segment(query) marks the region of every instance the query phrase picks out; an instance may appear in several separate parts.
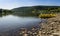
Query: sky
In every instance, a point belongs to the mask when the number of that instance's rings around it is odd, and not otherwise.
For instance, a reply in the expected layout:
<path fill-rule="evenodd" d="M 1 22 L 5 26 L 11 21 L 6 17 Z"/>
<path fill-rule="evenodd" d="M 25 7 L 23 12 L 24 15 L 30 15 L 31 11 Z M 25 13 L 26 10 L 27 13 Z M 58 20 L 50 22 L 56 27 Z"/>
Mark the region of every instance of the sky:
<path fill-rule="evenodd" d="M 19 7 L 27 6 L 31 6 L 42 5 L 47 6 L 45 5 L 50 6 L 60 6 L 60 0 L 0 0 L 0 8 L 7 9 L 11 9 Z"/>

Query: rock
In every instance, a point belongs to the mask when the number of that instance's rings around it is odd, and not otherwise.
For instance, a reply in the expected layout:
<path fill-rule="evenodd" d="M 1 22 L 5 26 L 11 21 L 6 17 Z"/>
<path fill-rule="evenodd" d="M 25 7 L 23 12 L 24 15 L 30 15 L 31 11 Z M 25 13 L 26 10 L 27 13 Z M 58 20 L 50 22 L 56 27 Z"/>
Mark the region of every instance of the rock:
<path fill-rule="evenodd" d="M 23 35 L 27 36 L 29 34 L 29 35 L 33 35 L 33 34 L 37 36 L 60 36 L 60 17 L 58 16 L 56 17 L 47 19 L 47 21 L 45 22 L 40 23 L 39 26 L 40 26 L 39 29 L 38 29 L 34 27 L 30 30 L 28 32 L 27 30 L 23 28 L 22 30 L 25 32 L 22 32 L 26 34 Z M 26 31 L 27 32 L 29 33 L 27 35 Z M 38 32 L 37 33 L 37 31 L 38 31 Z M 20 32 L 20 34 L 21 34 L 21 33 Z"/>

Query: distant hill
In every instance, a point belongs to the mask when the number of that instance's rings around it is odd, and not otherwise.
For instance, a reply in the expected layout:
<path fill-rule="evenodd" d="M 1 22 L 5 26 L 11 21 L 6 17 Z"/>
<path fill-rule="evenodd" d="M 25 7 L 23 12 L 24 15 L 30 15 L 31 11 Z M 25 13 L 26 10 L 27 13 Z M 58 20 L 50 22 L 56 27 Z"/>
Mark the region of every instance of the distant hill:
<path fill-rule="evenodd" d="M 12 9 L 14 11 L 18 12 L 29 11 L 30 10 L 31 11 L 35 9 L 38 10 L 47 10 L 48 8 L 55 9 L 53 8 L 57 9 L 55 8 L 60 8 L 60 6 L 29 6 L 31 7 L 28 6 L 26 7 L 20 7 Z"/>
<path fill-rule="evenodd" d="M 60 10 L 60 6 L 26 6 L 26 7 L 18 7 L 18 8 L 11 9 L 15 12 L 16 12 L 16 13 L 19 12 L 20 14 L 25 14 L 25 15 L 28 14 L 29 15 L 29 14 L 31 15 L 31 14 L 35 14 L 36 15 L 36 14 L 40 14 L 40 13 L 49 13 L 49 12 L 53 12 L 54 11 L 54 12 L 60 12 L 59 10 Z M 33 13 L 34 10 L 34 13 Z M 54 10 L 52 11 L 52 10 Z M 56 11 L 56 10 L 58 10 Z"/>

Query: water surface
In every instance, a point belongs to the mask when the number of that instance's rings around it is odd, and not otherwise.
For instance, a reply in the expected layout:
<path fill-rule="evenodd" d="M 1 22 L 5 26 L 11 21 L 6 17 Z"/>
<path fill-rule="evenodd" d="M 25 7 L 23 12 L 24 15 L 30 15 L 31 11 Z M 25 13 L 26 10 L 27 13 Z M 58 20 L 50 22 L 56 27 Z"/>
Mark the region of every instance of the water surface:
<path fill-rule="evenodd" d="M 25 28 L 29 27 L 27 28 L 34 26 L 38 24 L 41 20 L 40 18 L 32 17 L 24 17 L 11 15 L 7 15 L 7 16 L 0 17 L 0 31 L 6 31 L 18 28 L 18 27 L 22 28 L 23 27 L 27 27 Z"/>

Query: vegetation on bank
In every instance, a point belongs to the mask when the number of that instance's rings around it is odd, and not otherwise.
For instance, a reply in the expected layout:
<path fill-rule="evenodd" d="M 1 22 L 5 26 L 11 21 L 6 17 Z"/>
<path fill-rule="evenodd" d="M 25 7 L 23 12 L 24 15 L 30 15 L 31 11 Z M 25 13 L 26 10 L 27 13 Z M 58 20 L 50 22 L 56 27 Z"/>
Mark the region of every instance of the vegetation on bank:
<path fill-rule="evenodd" d="M 42 18 L 51 18 L 56 16 L 56 14 L 40 14 L 39 17 Z"/>
<path fill-rule="evenodd" d="M 0 16 L 12 14 L 14 12 L 12 10 L 2 9 L 0 9 Z"/>
<path fill-rule="evenodd" d="M 47 18 L 46 17 L 48 18 L 57 16 L 56 15 L 56 13 L 60 13 L 60 6 L 32 6 L 30 7 L 23 7 L 15 8 L 11 10 L 1 9 L 3 10 L 2 14 L 12 14 L 13 12 L 14 15 L 25 16 L 35 16 L 43 18 Z M 0 13 L 1 13 L 1 12 L 0 11 Z M 41 13 L 42 13 L 42 14 L 41 15 Z M 52 13 L 53 13 L 53 14 L 52 15 Z"/>
<path fill-rule="evenodd" d="M 28 16 L 35 16 L 43 18 L 49 18 L 57 16 L 56 15 L 56 13 L 60 13 L 60 6 L 33 6 L 29 7 L 21 7 L 12 9 L 13 12 L 14 10 L 15 14 L 19 15 Z M 42 14 L 41 15 L 41 13 L 42 13 Z"/>

